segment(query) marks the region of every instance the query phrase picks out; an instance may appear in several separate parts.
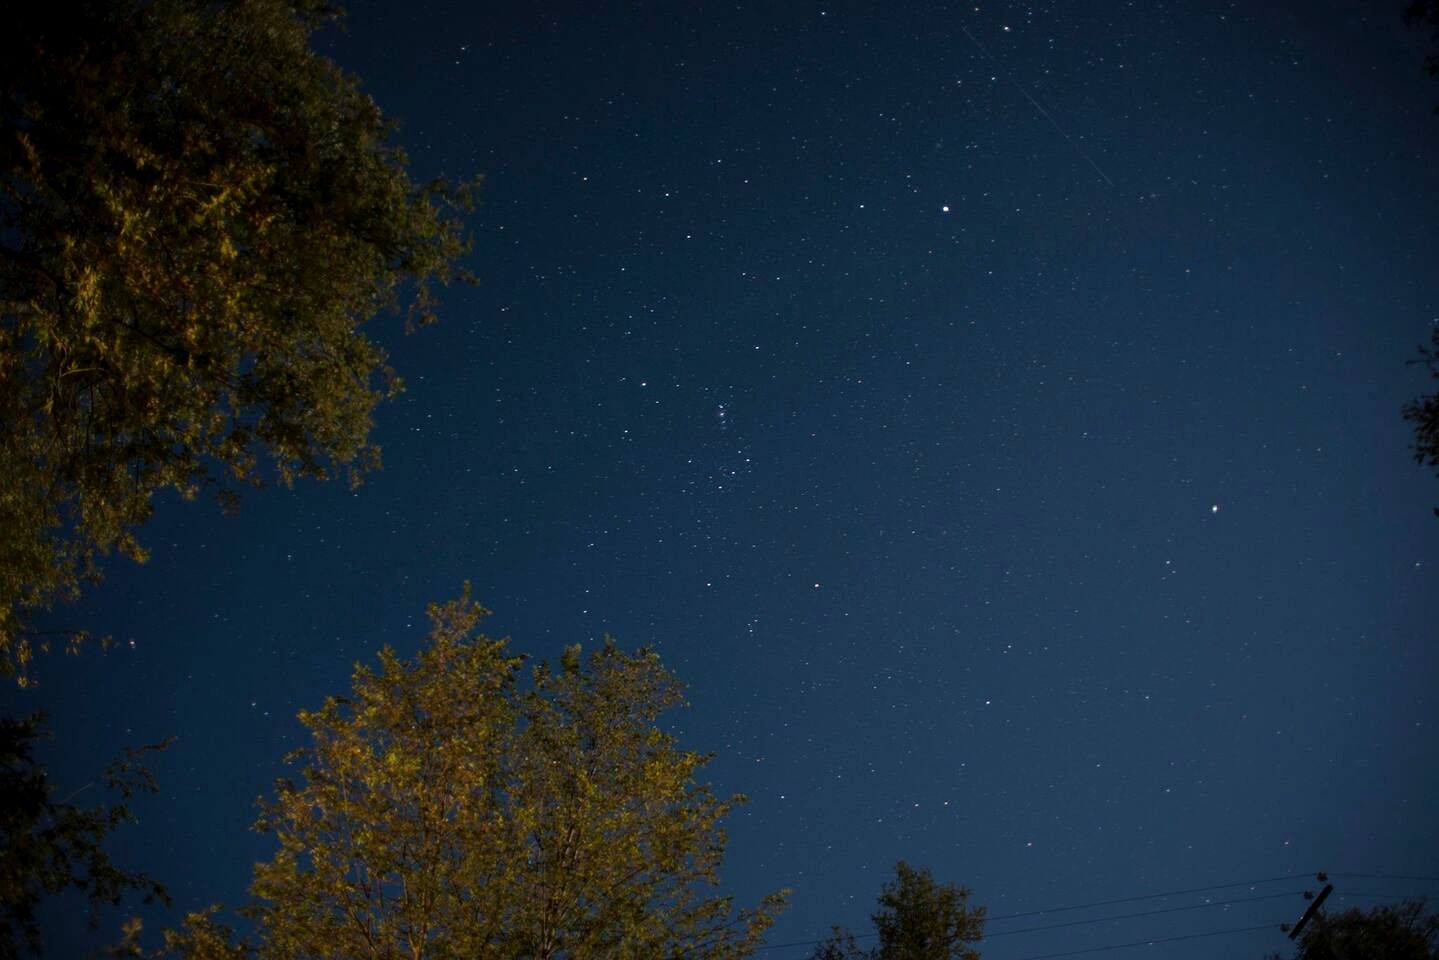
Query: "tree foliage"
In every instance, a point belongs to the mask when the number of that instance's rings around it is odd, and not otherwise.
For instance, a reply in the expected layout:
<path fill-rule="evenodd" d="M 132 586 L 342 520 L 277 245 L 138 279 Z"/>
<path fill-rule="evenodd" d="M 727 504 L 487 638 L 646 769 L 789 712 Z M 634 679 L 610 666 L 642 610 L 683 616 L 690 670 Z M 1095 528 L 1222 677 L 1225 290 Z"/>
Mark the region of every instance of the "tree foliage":
<path fill-rule="evenodd" d="M 0 717 L 0 957 L 15 958 L 23 951 L 39 956 L 42 946 L 35 910 L 44 897 L 76 889 L 89 900 L 92 927 L 102 904 L 118 904 L 127 892 L 139 893 L 147 903 L 157 898 L 169 902 L 163 887 L 143 874 L 124 871 L 111 862 L 103 847 L 108 834 L 132 818 L 128 802 L 137 791 L 155 792 L 155 783 L 139 760 L 163 744 L 131 750 L 108 767 L 100 778 L 101 784 L 118 795 L 118 802 L 85 808 L 54 797 L 55 790 L 44 770 L 32 757 L 32 746 L 43 730 L 43 716 L 37 715 L 21 720 Z"/>
<path fill-rule="evenodd" d="M 1403 412 L 1404 419 L 1414 424 L 1414 439 L 1411 449 L 1417 463 L 1439 469 L 1439 392 L 1421 396 L 1407 405 Z M 1421 359 L 1416 362 L 1426 366 L 1432 378 L 1439 381 L 1439 327 L 1432 333 L 1432 348 L 1420 348 Z M 1439 515 L 1438 507 L 1435 514 Z"/>
<path fill-rule="evenodd" d="M 1403 411 L 1403 418 L 1414 425 L 1414 438 L 1411 449 L 1417 463 L 1439 469 L 1439 391 L 1421 396 L 1407 404 Z M 1439 42 L 1439 0 L 1411 0 L 1405 7 L 1404 18 L 1407 24 L 1429 30 L 1431 43 Z M 1439 379 L 1439 327 L 1431 331 L 1431 346 L 1419 348 L 1420 358 L 1413 362 L 1426 366 L 1433 379 Z M 1439 80 L 1439 52 L 1426 55 L 1425 70 L 1430 76 Z M 1439 507 L 1434 512 L 1439 516 Z"/>
<path fill-rule="evenodd" d="M 231 505 L 237 490 L 272 475 L 282 482 L 346 472 L 354 479 L 378 462 L 379 452 L 368 439 L 373 409 L 400 384 L 362 325 L 381 310 L 405 308 L 410 325 L 432 318 L 431 284 L 469 276 L 454 265 L 466 249 L 457 212 L 468 204 L 471 184 L 413 183 L 389 122 L 354 79 L 310 48 L 311 33 L 336 14 L 317 0 L 50 0 L 9 9 L 0 44 L 0 463 L 0 667 L 21 673 L 38 643 L 26 630 L 26 613 L 74 597 L 107 552 L 145 558 L 135 533 L 159 491 L 171 489 L 188 498 L 207 487 Z"/>
<path fill-rule="evenodd" d="M 1426 912 L 1425 900 L 1417 899 L 1394 906 L 1383 905 L 1369 910 L 1353 908 L 1337 914 L 1315 918 L 1300 934 L 1296 960 L 1439 960 L 1439 915 Z"/>
<path fill-rule="evenodd" d="M 928 868 L 913 868 L 903 861 L 896 863 L 894 880 L 883 884 L 875 913 L 871 915 L 878 946 L 867 951 L 858 948 L 852 935 L 838 927 L 815 950 L 811 960 L 978 960 L 980 954 L 970 945 L 982 939 L 985 907 L 968 907 L 969 890 L 951 883 L 938 884 Z"/>
<path fill-rule="evenodd" d="M 871 955 L 857 946 L 854 935 L 839 925 L 832 925 L 830 934 L 817 945 L 809 960 L 860 960 Z"/>
<path fill-rule="evenodd" d="M 265 959 L 327 960 L 362 956 L 482 960 L 729 958 L 749 955 L 781 906 L 782 894 L 772 895 L 755 910 L 740 910 L 714 890 L 727 839 L 720 823 L 742 797 L 721 800 L 696 779 L 709 757 L 681 749 L 657 724 L 661 715 L 681 703 L 681 687 L 650 650 L 626 654 L 609 641 L 588 656 L 569 647 L 555 667 L 540 665 L 523 684 L 520 658 L 508 653 L 505 642 L 475 634 L 484 610 L 465 597 L 431 609 L 430 643 L 410 662 L 386 647 L 376 669 L 356 667 L 352 695 L 301 715 L 313 744 L 291 756 L 305 764 L 300 782 L 280 782 L 257 827 L 280 841 L 277 856 L 256 868 L 249 913 L 257 928 L 256 954 Z M 203 934 L 207 922 L 201 916 L 185 935 Z"/>
<path fill-rule="evenodd" d="M 1430 35 L 1431 40 L 1439 40 L 1439 0 L 1409 0 L 1405 7 L 1403 15 L 1405 22 L 1411 26 L 1424 28 L 1432 31 Z M 1426 56 L 1425 69 L 1429 76 L 1439 79 L 1439 54 L 1430 53 Z"/>

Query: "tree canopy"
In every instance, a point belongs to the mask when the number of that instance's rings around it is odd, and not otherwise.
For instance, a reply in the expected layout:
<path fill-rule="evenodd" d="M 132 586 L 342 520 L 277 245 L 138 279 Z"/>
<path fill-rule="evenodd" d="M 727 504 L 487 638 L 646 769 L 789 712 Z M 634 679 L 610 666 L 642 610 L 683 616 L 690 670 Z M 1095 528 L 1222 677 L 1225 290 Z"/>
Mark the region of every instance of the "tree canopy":
<path fill-rule="evenodd" d="M 1420 396 L 1405 406 L 1403 413 L 1404 419 L 1414 424 L 1414 438 L 1411 449 L 1417 463 L 1439 469 L 1439 392 Z M 1421 358 L 1419 362 L 1426 366 L 1432 378 L 1439 381 L 1439 327 L 1432 333 L 1432 348 L 1420 348 Z M 1438 507 L 1435 514 L 1439 515 Z"/>
<path fill-rule="evenodd" d="M 1414 425 L 1414 435 L 1411 450 L 1417 463 L 1439 469 L 1439 392 L 1419 396 L 1406 405 L 1403 411 L 1403 418 Z M 1439 42 L 1439 0 L 1410 0 L 1405 7 L 1404 20 L 1411 25 L 1429 30 L 1431 43 Z M 1439 378 L 1439 327 L 1431 331 L 1431 346 L 1419 348 L 1420 357 L 1415 362 L 1426 367 L 1434 380 Z M 1439 52 L 1426 55 L 1425 70 L 1430 76 L 1439 80 Z M 1434 512 L 1439 516 L 1439 507 Z"/>
<path fill-rule="evenodd" d="M 1433 31 L 1430 35 L 1431 40 L 1439 40 L 1439 0 L 1410 0 L 1406 3 L 1403 15 L 1405 22 L 1412 26 L 1428 29 Z M 1426 56 L 1425 70 L 1430 77 L 1439 78 L 1439 54 L 1431 53 Z M 1438 106 L 1435 112 L 1439 112 Z"/>
<path fill-rule="evenodd" d="M 190 497 L 208 487 L 229 505 L 246 485 L 346 472 L 354 479 L 379 462 L 369 434 L 375 404 L 400 387 L 381 350 L 361 329 L 380 310 L 403 310 L 412 326 L 432 319 L 431 285 L 469 276 L 456 265 L 466 247 L 457 211 L 468 206 L 471 184 L 412 183 L 390 123 L 352 77 L 310 48 L 312 33 L 336 13 L 318 0 L 57 0 L 17 5 L 0 36 L 0 460 L 0 667 L 21 676 L 38 642 L 26 627 L 28 613 L 75 596 L 108 552 L 144 559 L 135 531 L 162 489 Z"/>
<path fill-rule="evenodd" d="M 33 744 L 44 732 L 44 718 L 36 715 L 21 721 L 0 717 L 0 957 L 15 958 L 25 951 L 40 956 L 42 944 L 35 910 L 43 898 L 68 890 L 80 891 L 91 904 L 90 924 L 94 925 L 100 904 L 118 904 L 127 892 L 139 894 L 146 902 L 157 898 L 169 903 L 164 887 L 143 874 L 125 871 L 114 865 L 102 847 L 107 834 L 132 818 L 128 802 L 137 791 L 154 792 L 156 784 L 138 760 L 163 744 L 131 750 L 104 771 L 99 784 L 119 797 L 114 802 L 85 808 L 68 802 L 80 791 L 56 800 L 54 784 L 32 755 Z"/>
<path fill-rule="evenodd" d="M 1333 960 L 1337 957 L 1343 960 L 1439 960 L 1439 915 L 1427 912 L 1425 900 L 1408 900 L 1398 905 L 1383 905 L 1367 910 L 1354 908 L 1335 914 L 1315 918 L 1300 934 L 1295 960 Z"/>
<path fill-rule="evenodd" d="M 562 958 L 736 958 L 751 953 L 781 906 L 784 894 L 773 894 L 751 911 L 714 892 L 727 841 L 721 823 L 742 796 L 721 800 L 695 778 L 710 758 L 680 748 L 656 721 L 681 701 L 681 687 L 650 650 L 625 653 L 610 641 L 587 656 L 571 646 L 555 666 L 541 665 L 522 684 L 521 662 L 504 643 L 474 632 L 486 611 L 465 597 L 432 608 L 429 644 L 409 662 L 386 647 L 376 669 L 356 667 L 352 694 L 300 715 L 314 742 L 291 757 L 305 764 L 300 782 L 281 782 L 256 827 L 280 841 L 276 857 L 256 867 L 249 915 L 256 924 L 258 957 L 313 960 L 362 956 L 484 960 L 558 960 Z M 227 936 L 202 915 L 170 942 L 187 957 L 228 956 Z"/>
<path fill-rule="evenodd" d="M 978 960 L 980 954 L 970 946 L 982 939 L 985 907 L 968 907 L 969 890 L 950 883 L 938 884 L 928 868 L 913 868 L 902 860 L 895 866 L 895 878 L 883 885 L 872 920 L 878 945 L 869 951 L 858 947 L 852 934 L 838 927 L 813 951 L 812 960 Z"/>

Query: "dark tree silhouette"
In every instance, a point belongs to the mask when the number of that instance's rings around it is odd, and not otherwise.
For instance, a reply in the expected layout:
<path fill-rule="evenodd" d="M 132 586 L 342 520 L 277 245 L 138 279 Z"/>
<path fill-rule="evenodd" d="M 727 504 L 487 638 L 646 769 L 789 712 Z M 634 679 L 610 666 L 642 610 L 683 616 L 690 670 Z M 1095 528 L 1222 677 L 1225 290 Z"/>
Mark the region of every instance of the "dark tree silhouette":
<path fill-rule="evenodd" d="M 883 885 L 875 912 L 871 917 L 878 945 L 870 950 L 859 949 L 852 934 L 837 926 L 812 954 L 811 960 L 978 960 L 980 954 L 970 945 L 982 939 L 985 907 L 968 907 L 969 889 L 951 884 L 937 884 L 928 868 L 913 868 L 901 860 L 895 867 L 895 879 Z"/>
<path fill-rule="evenodd" d="M 414 325 L 431 318 L 430 285 L 468 276 L 454 265 L 467 248 L 456 209 L 468 205 L 468 187 L 412 183 L 389 121 L 353 78 L 310 48 L 311 33 L 337 13 L 322 0 L 48 0 L 9 7 L 0 39 L 0 464 L 0 668 L 19 674 L 45 638 L 27 629 L 27 614 L 76 596 L 106 553 L 145 558 L 134 531 L 149 515 L 154 496 L 169 488 L 188 498 L 207 487 L 231 504 L 238 490 L 262 481 L 361 473 L 379 462 L 369 435 L 373 408 L 399 387 L 382 351 L 361 326 L 382 309 L 405 307 Z"/>
<path fill-rule="evenodd" d="M 1414 425 L 1414 438 L 1411 449 L 1417 463 L 1439 469 L 1439 392 L 1419 396 L 1404 407 L 1403 418 Z M 1409 25 L 1429 30 L 1431 43 L 1439 43 L 1439 0 L 1413 0 L 1405 8 L 1404 19 Z M 1426 366 L 1432 378 L 1439 379 L 1439 326 L 1431 332 L 1431 346 L 1419 348 L 1420 357 L 1413 362 Z M 1425 70 L 1430 76 L 1439 79 L 1439 53 L 1431 53 L 1426 57 Z M 1439 507 L 1434 512 L 1439 517 Z M 1434 111 L 1439 114 L 1439 105 Z"/>
<path fill-rule="evenodd" d="M 1301 931 L 1295 960 L 1439 960 L 1439 915 L 1427 913 L 1425 900 L 1410 900 L 1396 906 L 1380 906 L 1369 910 L 1351 909 L 1334 915 L 1316 917 Z M 1271 960 L 1278 960 L 1279 954 L 1271 954 Z"/>
<path fill-rule="evenodd" d="M 1432 30 L 1431 40 L 1439 41 L 1439 0 L 1412 0 L 1406 7 L 1403 16 L 1407 24 Z M 1425 68 L 1429 76 L 1439 78 L 1439 53 L 1431 53 L 1426 57 Z M 1435 112 L 1439 112 L 1438 106 Z"/>
<path fill-rule="evenodd" d="M 47 775 L 31 755 L 34 741 L 43 734 L 44 718 L 38 714 L 24 720 L 0 719 L 0 957 L 15 958 L 24 950 L 38 957 L 43 946 L 34 911 L 43 898 L 68 890 L 79 890 L 89 901 L 92 927 L 101 904 L 118 904 L 126 893 L 138 893 L 147 903 L 157 898 L 169 902 L 163 887 L 143 874 L 128 872 L 113 865 L 102 846 L 109 833 L 132 818 L 128 802 L 137 791 L 155 792 L 155 782 L 139 761 L 144 754 L 162 748 L 163 744 L 132 750 L 107 768 L 97 783 L 87 785 L 58 800 Z M 90 807 L 78 806 L 69 802 L 83 791 L 99 785 L 119 796 L 117 802 Z"/>
<path fill-rule="evenodd" d="M 1417 463 L 1435 468 L 1439 473 L 1439 392 L 1420 396 L 1406 405 L 1403 411 L 1404 420 L 1414 424 L 1414 438 L 1411 449 Z M 1432 379 L 1439 380 L 1439 326 L 1432 332 L 1431 347 L 1419 347 L 1421 358 L 1413 362 L 1426 366 Z M 1439 516 L 1439 507 L 1434 512 Z"/>

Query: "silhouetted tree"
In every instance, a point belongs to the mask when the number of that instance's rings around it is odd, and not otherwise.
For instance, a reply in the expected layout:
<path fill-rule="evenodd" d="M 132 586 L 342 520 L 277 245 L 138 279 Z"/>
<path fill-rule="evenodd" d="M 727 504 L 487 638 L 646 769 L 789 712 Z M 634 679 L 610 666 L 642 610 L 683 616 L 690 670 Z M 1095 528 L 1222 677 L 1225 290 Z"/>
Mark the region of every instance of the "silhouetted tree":
<path fill-rule="evenodd" d="M 44 719 L 38 714 L 24 720 L 0 719 L 0 958 L 15 958 L 24 950 L 37 956 L 43 951 L 35 910 L 44 897 L 75 889 L 89 900 L 92 927 L 101 904 L 117 904 L 128 891 L 140 894 L 147 903 L 157 898 L 170 902 L 162 886 L 141 873 L 127 872 L 113 865 L 102 845 L 109 833 L 132 818 L 128 802 L 137 791 L 155 792 L 154 780 L 139 761 L 144 754 L 164 746 L 157 745 L 129 751 L 105 770 L 99 784 L 119 795 L 119 802 L 87 808 L 69 802 L 79 791 L 57 801 L 46 773 L 32 757 L 32 744 L 42 734 Z"/>
<path fill-rule="evenodd" d="M 1439 0 L 1412 0 L 1406 5 L 1403 16 L 1405 21 L 1409 25 L 1431 30 L 1431 40 L 1439 41 Z M 1439 78 L 1439 54 L 1431 53 L 1426 57 L 1425 68 L 1429 76 Z"/>
<path fill-rule="evenodd" d="M 592 957 L 619 960 L 729 960 L 750 955 L 782 905 L 783 894 L 771 895 L 755 910 L 740 910 L 713 890 L 726 845 L 721 823 L 741 797 L 721 800 L 695 778 L 710 758 L 677 748 L 673 737 L 656 726 L 659 716 L 681 703 L 681 687 L 652 651 L 622 652 L 610 641 L 588 656 L 568 647 L 555 668 L 541 664 L 526 687 L 517 682 L 522 660 L 475 630 L 485 613 L 467 594 L 458 601 L 432 607 L 430 643 L 410 662 L 385 648 L 376 670 L 356 667 L 352 694 L 300 715 L 314 742 L 291 757 L 305 762 L 302 783 L 282 782 L 256 828 L 279 839 L 276 857 L 256 867 L 249 914 L 257 929 L 256 955 L 264 960 L 346 960 L 357 957 L 403 957 L 415 960 L 545 960 Z M 169 937 L 171 950 L 190 960 L 243 955 L 224 930 L 203 914 Z"/>
<path fill-rule="evenodd" d="M 344 471 L 354 479 L 379 461 L 369 438 L 372 409 L 400 386 L 383 353 L 360 329 L 378 310 L 406 308 L 411 325 L 432 318 L 431 284 L 469 276 L 454 266 L 466 248 L 456 210 L 469 204 L 469 185 L 415 184 L 391 135 L 394 127 L 352 77 L 310 49 L 311 33 L 337 13 L 321 0 L 46 0 L 7 8 L 0 36 L 0 464 L 0 669 L 20 674 L 43 638 L 26 630 L 26 614 L 75 596 L 111 550 L 140 561 L 146 554 L 134 535 L 158 492 L 170 488 L 189 498 L 206 486 L 232 506 L 237 490 L 271 473 L 281 482 Z"/>
<path fill-rule="evenodd" d="M 1411 449 L 1417 463 L 1439 468 L 1439 392 L 1423 395 L 1406 405 L 1403 412 L 1404 419 L 1414 424 L 1414 439 Z M 1439 0 L 1412 0 L 1405 8 L 1404 17 L 1406 23 L 1429 30 L 1431 42 L 1439 42 Z M 1439 379 L 1439 326 L 1431 332 L 1431 347 L 1418 349 L 1422 358 L 1414 362 L 1425 365 L 1434 379 Z M 1426 57 L 1425 70 L 1432 77 L 1439 78 L 1439 53 L 1431 53 Z M 1434 511 L 1439 517 L 1439 507 Z"/>
<path fill-rule="evenodd" d="M 818 945 L 811 955 L 810 960 L 860 960 L 869 955 L 858 947 L 853 935 L 838 925 L 833 925 L 829 936 Z"/>
<path fill-rule="evenodd" d="M 1439 960 L 1439 915 L 1426 912 L 1425 900 L 1409 900 L 1397 906 L 1381 906 L 1368 910 L 1354 908 L 1337 914 L 1313 918 L 1300 935 L 1295 960 Z M 1271 954 L 1273 960 L 1278 960 L 1279 954 Z"/>
<path fill-rule="evenodd" d="M 1439 392 L 1421 396 L 1407 405 L 1403 412 L 1404 420 L 1414 423 L 1414 438 L 1411 448 L 1417 463 L 1439 469 Z M 1432 348 L 1420 348 L 1421 360 L 1417 361 L 1427 367 L 1433 379 L 1439 380 L 1439 327 L 1432 332 Z M 1434 512 L 1439 516 L 1439 507 Z"/>
<path fill-rule="evenodd" d="M 895 867 L 895 880 L 884 884 L 878 899 L 878 909 L 871 916 L 878 945 L 870 950 L 859 950 L 852 935 L 838 927 L 813 951 L 812 960 L 978 960 L 980 954 L 969 945 L 982 940 L 985 907 L 968 907 L 969 889 L 951 884 L 937 884 L 928 868 L 914 869 L 902 860 Z"/>

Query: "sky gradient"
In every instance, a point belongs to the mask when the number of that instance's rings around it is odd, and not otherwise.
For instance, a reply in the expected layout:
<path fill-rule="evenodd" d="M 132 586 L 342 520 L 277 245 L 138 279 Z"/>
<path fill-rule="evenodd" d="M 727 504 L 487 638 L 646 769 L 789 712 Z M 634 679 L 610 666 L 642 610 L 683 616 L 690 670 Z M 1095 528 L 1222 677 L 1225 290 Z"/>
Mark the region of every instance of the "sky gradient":
<path fill-rule="evenodd" d="M 388 643 L 410 654 L 425 636 L 424 607 L 470 582 L 516 650 L 542 659 L 610 632 L 626 645 L 654 645 L 689 687 L 690 709 L 674 718 L 686 745 L 717 752 L 709 779 L 751 801 L 733 820 L 725 886 L 746 903 L 779 886 L 796 891 L 770 942 L 806 942 L 837 922 L 864 933 L 876 892 L 900 857 L 968 886 L 994 916 L 1231 883 L 1205 893 L 990 923 L 984 958 L 1002 960 L 1257 925 L 1266 929 L 1115 952 L 1113 956 L 1256 957 L 1287 944 L 1274 926 L 1303 910 L 1301 875 L 1439 876 L 1438 481 L 1409 459 L 1401 406 L 1429 385 L 1409 360 L 1439 317 L 1439 86 L 1422 76 L 1425 35 L 1403 28 L 1398 1 L 1260 4 L 366 3 L 317 40 L 397 119 L 417 176 L 486 174 L 471 261 L 483 284 L 446 294 L 439 326 L 405 337 L 391 317 L 372 324 L 408 388 L 377 417 L 385 467 L 357 491 L 316 483 L 250 495 L 235 520 L 208 504 L 163 503 L 142 536 L 154 557 L 144 568 L 112 564 L 106 584 L 56 618 L 115 634 L 117 650 L 43 662 L 38 692 L 5 695 L 16 711 L 46 706 L 61 737 L 46 753 L 61 787 L 82 783 L 123 745 L 180 736 L 154 766 L 164 788 L 114 844 L 118 859 L 167 881 L 180 909 L 242 900 L 251 864 L 272 850 L 246 827 L 302 732 L 294 714 L 348 688 L 350 667 Z M 1335 877 L 1339 905 L 1371 905 L 1439 882 Z M 1273 894 L 1271 899 L 1009 935 L 1026 927 Z M 58 921 L 49 932 L 58 957 L 97 941 Z M 798 945 L 760 954 L 778 960 L 808 956 Z"/>

